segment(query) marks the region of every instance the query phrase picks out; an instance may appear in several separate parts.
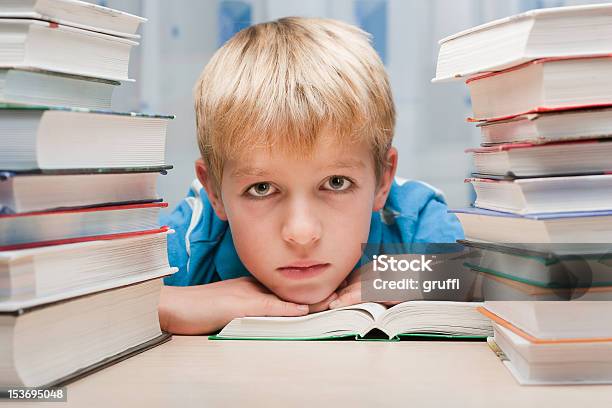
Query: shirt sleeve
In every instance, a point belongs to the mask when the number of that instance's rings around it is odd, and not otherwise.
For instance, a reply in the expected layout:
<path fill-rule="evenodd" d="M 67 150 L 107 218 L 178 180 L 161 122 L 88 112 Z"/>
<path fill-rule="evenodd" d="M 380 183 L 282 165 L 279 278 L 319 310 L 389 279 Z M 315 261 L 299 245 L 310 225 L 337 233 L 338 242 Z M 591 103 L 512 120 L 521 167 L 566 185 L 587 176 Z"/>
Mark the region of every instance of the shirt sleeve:
<path fill-rule="evenodd" d="M 227 228 L 227 223 L 217 217 L 200 182 L 196 179 L 192 184 L 187 197 L 168 215 L 162 215 L 159 222 L 173 229 L 176 233 L 168 235 L 168 255 L 170 265 L 179 269 L 176 273 L 163 279 L 166 285 L 177 286 L 188 286 L 209 283 L 219 280 L 214 263 L 214 256 Z"/>
<path fill-rule="evenodd" d="M 385 216 L 383 220 L 385 228 L 393 229 L 396 242 L 409 243 L 453 243 L 464 237 L 463 230 L 456 216 L 449 212 L 443 193 L 435 188 L 421 181 L 412 180 L 406 181 L 394 182 L 391 189 L 384 211 Z"/>
<path fill-rule="evenodd" d="M 413 242 L 418 243 L 454 243 L 459 239 L 464 239 L 464 234 L 460 223 L 455 215 L 448 212 L 448 208 L 444 199 L 442 196 L 434 195 L 420 211 Z"/>

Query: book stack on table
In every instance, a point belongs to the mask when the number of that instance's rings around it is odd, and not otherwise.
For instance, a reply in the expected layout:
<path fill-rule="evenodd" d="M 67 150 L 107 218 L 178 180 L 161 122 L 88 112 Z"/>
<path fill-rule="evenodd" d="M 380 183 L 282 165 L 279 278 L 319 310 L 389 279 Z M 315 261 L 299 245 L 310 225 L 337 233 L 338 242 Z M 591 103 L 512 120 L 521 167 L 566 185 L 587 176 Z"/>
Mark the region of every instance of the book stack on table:
<path fill-rule="evenodd" d="M 485 304 L 481 311 L 493 321 L 495 335 L 493 341 L 501 348 L 507 364 L 519 382 L 547 384 L 612 382 L 612 323 L 606 317 L 612 306 L 612 265 L 608 261 L 612 246 L 612 85 L 612 6 L 605 4 L 534 10 L 469 29 L 441 40 L 435 82 L 464 78 L 471 96 L 473 115 L 467 120 L 477 123 L 482 135 L 482 146 L 468 150 L 473 156 L 476 172 L 465 181 L 473 184 L 477 197 L 472 208 L 454 210 L 466 234 L 465 244 L 479 251 L 481 257 L 468 266 L 482 275 Z"/>
<path fill-rule="evenodd" d="M 156 178 L 172 167 L 165 164 L 166 127 L 171 117 L 110 111 L 112 91 L 127 77 L 130 52 L 139 38 L 136 32 L 143 18 L 76 0 L 40 0 L 24 2 L 1 2 L 0 7 L 0 215 L 0 390 L 20 386 L 45 387 L 62 384 L 170 339 L 160 329 L 157 308 L 163 277 L 174 272 L 168 263 L 166 240 L 169 229 L 158 224 L 159 211 L 168 205 L 156 193 Z"/>

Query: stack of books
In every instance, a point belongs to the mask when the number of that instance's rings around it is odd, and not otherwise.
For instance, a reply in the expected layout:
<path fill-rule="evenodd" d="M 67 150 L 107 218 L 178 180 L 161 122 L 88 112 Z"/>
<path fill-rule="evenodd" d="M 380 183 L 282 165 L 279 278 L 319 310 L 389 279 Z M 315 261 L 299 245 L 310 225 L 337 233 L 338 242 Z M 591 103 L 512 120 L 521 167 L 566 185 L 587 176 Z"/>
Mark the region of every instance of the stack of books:
<path fill-rule="evenodd" d="M 612 4 L 534 10 L 476 27 L 442 39 L 435 82 L 464 77 L 472 99 L 473 116 L 467 120 L 477 123 L 482 135 L 482 146 L 468 150 L 473 156 L 476 172 L 466 180 L 474 187 L 477 197 L 473 207 L 454 211 L 461 222 L 466 236 L 465 244 L 477 250 L 480 256 L 469 260 L 468 267 L 482 274 L 485 306 L 480 310 L 493 320 L 496 342 L 505 356 L 513 374 L 522 383 L 575 383 L 612 382 L 612 323 L 601 318 L 612 309 L 612 269 L 608 260 L 612 250 L 612 81 Z"/>
<path fill-rule="evenodd" d="M 158 212 L 167 205 L 156 193 L 157 176 L 172 167 L 164 164 L 166 128 L 172 116 L 110 112 L 113 89 L 127 78 L 130 50 L 138 44 L 136 31 L 144 18 L 75 0 L 47 0 L 23 2 L 3 2 L 0 6 L 0 238 L 0 390 L 18 386 L 45 387 L 63 384 L 168 340 L 169 336 L 160 330 L 157 308 L 163 277 L 174 272 L 168 263 L 166 240 L 170 230 L 158 225 Z"/>
<path fill-rule="evenodd" d="M 492 320 L 494 328 L 494 338 L 489 340 L 493 349 L 498 348 L 498 356 L 520 384 L 538 385 L 571 384 L 595 384 L 612 382 L 612 327 L 605 321 L 612 312 L 612 301 L 599 301 L 566 302 L 560 301 L 538 302 L 515 302 L 493 301 L 487 303 L 480 311 Z"/>

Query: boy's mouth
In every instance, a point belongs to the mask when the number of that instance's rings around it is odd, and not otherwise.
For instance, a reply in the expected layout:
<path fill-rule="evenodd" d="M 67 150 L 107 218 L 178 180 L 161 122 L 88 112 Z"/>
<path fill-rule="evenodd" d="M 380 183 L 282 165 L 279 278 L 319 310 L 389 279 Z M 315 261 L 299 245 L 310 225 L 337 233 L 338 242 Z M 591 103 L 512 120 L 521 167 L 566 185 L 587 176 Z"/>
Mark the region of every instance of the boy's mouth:
<path fill-rule="evenodd" d="M 313 261 L 298 261 L 276 269 L 284 276 L 291 279 L 305 279 L 313 277 L 318 275 L 326 270 L 332 264 Z"/>

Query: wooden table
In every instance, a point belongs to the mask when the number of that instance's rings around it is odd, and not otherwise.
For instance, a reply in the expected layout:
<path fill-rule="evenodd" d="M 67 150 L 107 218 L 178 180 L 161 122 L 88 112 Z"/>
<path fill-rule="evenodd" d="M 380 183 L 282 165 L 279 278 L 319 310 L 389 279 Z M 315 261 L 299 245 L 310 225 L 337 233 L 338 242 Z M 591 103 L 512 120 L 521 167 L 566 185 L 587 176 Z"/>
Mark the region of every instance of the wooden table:
<path fill-rule="evenodd" d="M 173 406 L 177 407 L 244 406 L 280 407 L 297 406 L 327 406 L 460 407 L 581 407 L 612 406 L 612 386 L 519 386 L 507 370 L 485 343 L 463 342 L 427 342 L 419 341 L 395 343 L 342 341 L 329 342 L 210 341 L 205 337 L 175 336 L 171 341 L 78 381 L 68 386 L 68 406 L 83 407 L 114 407 L 127 406 L 152 407 Z M 53 407 L 64 405 L 59 403 L 17 403 L 18 407 L 47 405 Z"/>

